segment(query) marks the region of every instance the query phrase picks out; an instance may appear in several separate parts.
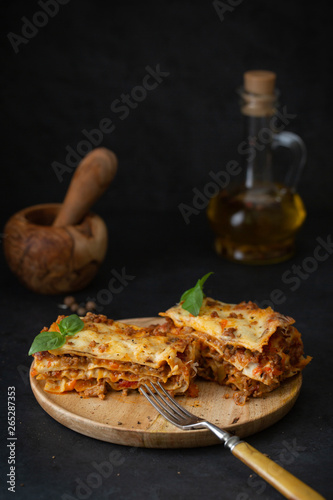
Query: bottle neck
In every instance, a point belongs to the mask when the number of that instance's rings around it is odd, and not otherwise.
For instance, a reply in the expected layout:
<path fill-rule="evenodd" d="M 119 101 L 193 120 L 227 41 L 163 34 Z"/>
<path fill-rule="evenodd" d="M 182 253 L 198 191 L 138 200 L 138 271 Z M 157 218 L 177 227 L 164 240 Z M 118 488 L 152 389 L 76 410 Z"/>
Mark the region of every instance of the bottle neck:
<path fill-rule="evenodd" d="M 243 163 L 246 174 L 245 177 L 245 184 L 247 188 L 263 188 L 272 183 L 272 165 L 271 148 L 272 136 L 270 129 L 269 119 L 263 117 L 243 116 L 243 138 L 244 152 Z"/>
<path fill-rule="evenodd" d="M 242 91 L 241 94 L 241 108 L 243 124 L 243 139 L 242 144 L 243 164 L 245 172 L 245 184 L 246 188 L 251 189 L 255 188 L 264 189 L 271 187 L 273 181 L 272 176 L 272 160 L 271 145 L 273 137 L 273 133 L 271 123 L 275 113 L 276 95 L 265 96 L 252 94 Z"/>

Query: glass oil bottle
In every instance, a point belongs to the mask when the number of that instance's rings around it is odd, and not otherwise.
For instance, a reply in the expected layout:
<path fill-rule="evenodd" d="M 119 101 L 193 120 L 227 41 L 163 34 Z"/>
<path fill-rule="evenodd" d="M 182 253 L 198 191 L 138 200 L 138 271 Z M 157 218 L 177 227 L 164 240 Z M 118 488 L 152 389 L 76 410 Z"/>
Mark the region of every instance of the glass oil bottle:
<path fill-rule="evenodd" d="M 239 151 L 243 153 L 242 173 L 233 184 L 228 186 L 211 199 L 207 209 L 207 216 L 215 235 L 215 251 L 221 256 L 240 263 L 256 265 L 278 263 L 291 257 L 295 249 L 295 235 L 305 221 L 306 211 L 303 203 L 295 188 L 306 159 L 306 148 L 301 138 L 293 133 L 281 130 L 285 125 L 286 120 L 282 121 L 277 132 L 277 92 L 275 88 L 276 74 L 269 71 L 249 71 L 244 74 L 244 86 L 240 89 L 241 107 L 244 140 L 240 145 Z M 285 180 L 281 182 L 278 175 L 274 174 L 272 160 L 274 151 L 281 146 L 290 149 L 293 160 L 288 170 Z"/>

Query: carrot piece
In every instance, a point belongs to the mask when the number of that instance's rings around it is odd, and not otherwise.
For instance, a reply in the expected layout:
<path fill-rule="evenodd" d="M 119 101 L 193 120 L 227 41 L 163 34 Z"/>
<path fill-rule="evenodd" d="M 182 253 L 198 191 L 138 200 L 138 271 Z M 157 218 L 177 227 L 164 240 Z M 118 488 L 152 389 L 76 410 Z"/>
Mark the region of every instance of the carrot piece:
<path fill-rule="evenodd" d="M 64 390 L 69 391 L 73 390 L 76 384 L 76 380 L 73 380 L 69 382 L 66 385 L 66 389 Z"/>

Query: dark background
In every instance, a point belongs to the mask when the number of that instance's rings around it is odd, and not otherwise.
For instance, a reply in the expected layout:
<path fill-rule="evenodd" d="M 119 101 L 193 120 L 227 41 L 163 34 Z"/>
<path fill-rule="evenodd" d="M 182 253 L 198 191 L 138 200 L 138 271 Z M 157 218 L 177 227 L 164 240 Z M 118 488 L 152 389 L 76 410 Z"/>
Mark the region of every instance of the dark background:
<path fill-rule="evenodd" d="M 112 2 L 70 0 L 44 27 L 15 53 L 7 35 L 10 31 L 21 36 L 24 15 L 29 21 L 41 8 L 37 2 L 16 1 L 2 2 L 2 104 L 1 229 L 13 213 L 32 204 L 62 201 L 72 176 L 67 172 L 60 183 L 52 167 L 53 162 L 65 163 L 67 145 L 75 149 L 84 136 L 82 130 L 96 129 L 103 118 L 111 118 L 116 128 L 100 144 L 114 150 L 120 163 L 115 181 L 93 208 L 108 224 L 110 242 L 107 257 L 95 280 L 75 297 L 81 302 L 107 287 L 113 269 L 123 269 L 135 279 L 101 311 L 113 318 L 153 316 L 176 302 L 182 292 L 208 271 L 216 273 L 207 281 L 206 294 L 225 301 L 266 300 L 276 287 L 283 291 L 285 299 L 277 309 L 295 318 L 307 351 L 314 359 L 305 371 L 302 392 L 293 410 L 279 423 L 247 440 L 277 461 L 286 440 L 302 448 L 286 468 L 329 498 L 331 494 L 331 421 L 332 381 L 330 357 L 332 350 L 332 257 L 318 264 L 318 269 L 307 274 L 295 292 L 281 280 L 284 272 L 312 257 L 320 236 L 325 242 L 332 231 L 331 58 L 330 48 L 332 17 L 327 11 L 327 2 L 271 2 L 245 0 L 224 13 L 223 22 L 211 2 Z M 279 493 L 248 476 L 252 473 L 219 446 L 189 450 L 134 450 L 89 439 L 66 429 L 46 415 L 33 398 L 26 375 L 30 361 L 26 354 L 35 334 L 62 312 L 58 307 L 64 297 L 39 296 L 21 287 L 1 256 L 2 360 L 3 411 L 6 418 L 6 386 L 15 385 L 17 397 L 17 482 L 15 498 L 61 498 L 66 493 L 75 497 L 75 477 L 86 478 L 92 470 L 92 461 L 103 462 L 113 448 L 124 456 L 125 463 L 88 498 L 176 498 L 279 499 Z M 281 104 L 296 116 L 287 129 L 302 135 L 308 150 L 307 164 L 298 189 L 309 213 L 298 237 L 297 253 L 291 260 L 274 266 L 246 267 L 218 259 L 212 248 L 213 238 L 203 210 L 186 225 L 179 211 L 179 203 L 191 204 L 195 187 L 201 190 L 209 180 L 209 171 L 221 171 L 229 160 L 238 160 L 237 147 L 241 138 L 240 117 L 236 88 L 241 85 L 243 72 L 249 69 L 268 69 L 276 72 Z M 123 120 L 109 106 L 142 82 L 148 67 L 157 68 L 170 74 Z M 2 483 L 7 472 L 7 463 L 1 473 Z M 5 435 L 1 450 L 6 458 Z M 4 498 L 11 497 L 4 487 Z"/>

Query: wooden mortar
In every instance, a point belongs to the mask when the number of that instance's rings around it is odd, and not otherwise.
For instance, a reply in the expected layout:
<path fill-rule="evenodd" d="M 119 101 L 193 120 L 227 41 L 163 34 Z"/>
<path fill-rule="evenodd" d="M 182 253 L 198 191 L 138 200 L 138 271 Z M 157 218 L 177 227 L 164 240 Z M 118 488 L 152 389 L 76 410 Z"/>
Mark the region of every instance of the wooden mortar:
<path fill-rule="evenodd" d="M 35 292 L 43 294 L 61 294 L 77 291 L 85 287 L 94 277 L 105 256 L 107 248 L 107 228 L 101 217 L 88 211 L 110 184 L 117 170 L 117 159 L 114 153 L 104 148 L 97 148 L 92 151 L 81 161 L 74 174 L 63 203 L 43 204 L 30 207 L 17 212 L 8 221 L 4 230 L 4 251 L 9 267 L 24 285 Z"/>

